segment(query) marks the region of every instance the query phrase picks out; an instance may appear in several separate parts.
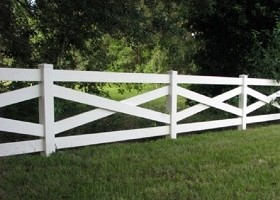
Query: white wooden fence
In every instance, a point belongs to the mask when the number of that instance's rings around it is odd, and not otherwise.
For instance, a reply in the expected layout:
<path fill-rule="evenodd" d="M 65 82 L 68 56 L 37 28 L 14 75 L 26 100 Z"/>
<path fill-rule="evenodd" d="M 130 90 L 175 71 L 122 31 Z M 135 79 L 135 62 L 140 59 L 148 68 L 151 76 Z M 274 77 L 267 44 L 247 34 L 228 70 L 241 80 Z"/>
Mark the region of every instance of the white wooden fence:
<path fill-rule="evenodd" d="M 248 116 L 248 114 L 265 105 L 272 102 L 272 100 L 279 96 L 280 92 L 266 96 L 248 86 L 280 86 L 280 84 L 273 80 L 248 78 L 246 75 L 242 75 L 238 78 L 182 75 L 178 75 L 176 71 L 172 71 L 168 74 L 117 73 L 109 72 L 72 71 L 64 70 L 54 70 L 53 65 L 47 64 L 40 64 L 38 69 L 22 69 L 0 68 L 0 81 L 26 81 L 39 82 L 36 85 L 0 94 L 0 108 L 6 106 L 32 99 L 39 98 L 39 124 L 28 122 L 9 119 L 0 117 L 0 131 L 35 136 L 41 138 L 34 140 L 17 142 L 5 143 L 0 144 L 0 156 L 5 156 L 37 152 L 44 152 L 47 156 L 59 149 L 75 147 L 143 138 L 169 135 L 174 139 L 181 133 L 205 130 L 224 127 L 237 126 L 244 131 L 247 124 L 280 119 L 280 114 L 273 114 L 254 116 Z M 63 87 L 54 84 L 54 82 L 89 82 L 112 83 L 156 83 L 167 84 L 167 86 L 130 98 L 120 101 L 116 101 L 89 94 Z M 122 113 L 160 122 L 165 123 L 165 126 L 137 129 L 70 136 L 60 137 L 55 137 L 60 133 L 102 118 L 115 114 L 117 112 Z M 54 117 L 54 97 L 69 100 L 88 105 L 99 108 L 71 117 L 55 122 Z M 178 122 L 193 115 L 203 111 L 211 107 L 234 114 L 235 118 L 211 121 L 182 124 L 178 124 Z M 235 88 L 212 98 L 200 94 L 181 87 L 177 84 L 197 84 L 220 85 L 229 85 L 236 86 Z M 164 96 L 169 96 L 169 114 L 159 112 L 137 106 Z M 200 103 L 179 112 L 177 110 L 177 95 L 196 101 Z M 224 102 L 236 96 L 239 96 L 239 107 L 235 107 Z M 249 95 L 259 100 L 251 105 L 247 105 L 247 96 Z"/>

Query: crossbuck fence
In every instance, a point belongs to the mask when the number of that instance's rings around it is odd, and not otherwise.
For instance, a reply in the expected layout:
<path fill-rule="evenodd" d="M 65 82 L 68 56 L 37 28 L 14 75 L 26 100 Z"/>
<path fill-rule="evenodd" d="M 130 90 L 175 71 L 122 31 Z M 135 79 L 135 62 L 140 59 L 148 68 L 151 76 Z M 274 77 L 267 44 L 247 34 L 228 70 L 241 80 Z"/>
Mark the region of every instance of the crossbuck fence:
<path fill-rule="evenodd" d="M 39 98 L 39 123 L 34 123 L 4 118 L 0 116 L 0 131 L 35 136 L 39 138 L 34 140 L 4 143 L 0 144 L 0 156 L 5 156 L 37 152 L 43 152 L 47 156 L 59 149 L 106 143 L 152 137 L 170 135 L 171 138 L 176 139 L 177 134 L 233 126 L 238 126 L 240 130 L 245 130 L 247 124 L 276 120 L 280 120 L 280 114 L 270 114 L 254 116 L 247 115 L 267 104 L 271 104 L 275 98 L 279 96 L 280 91 L 267 96 L 249 87 L 252 86 L 280 86 L 275 80 L 248 78 L 245 74 L 237 78 L 228 77 L 198 76 L 178 75 L 176 71 L 172 71 L 168 74 L 119 73 L 109 72 L 54 70 L 53 65 L 47 64 L 40 64 L 38 69 L 22 69 L 0 68 L 0 81 L 25 81 L 39 83 L 32 86 L 0 94 L 0 108 L 32 99 Z M 56 85 L 59 82 L 86 82 L 109 83 L 147 83 L 166 84 L 166 86 L 120 101 L 116 101 L 64 87 Z M 117 112 L 152 120 L 166 124 L 162 126 L 129 130 L 77 135 L 71 136 L 56 137 L 59 133 L 117 113 Z M 59 121 L 55 121 L 54 116 L 54 97 L 94 106 L 98 108 Z M 219 120 L 180 124 L 178 122 L 193 115 L 203 111 L 211 107 L 234 114 L 235 118 Z M 179 84 L 231 85 L 235 88 L 217 96 L 211 98 L 179 86 Z M 164 96 L 169 96 L 169 113 L 167 114 L 144 108 L 138 106 L 142 104 Z M 177 112 L 177 95 L 200 103 Z M 239 96 L 239 108 L 229 104 L 226 101 L 236 96 Z M 247 96 L 249 95 L 259 100 L 247 106 Z"/>

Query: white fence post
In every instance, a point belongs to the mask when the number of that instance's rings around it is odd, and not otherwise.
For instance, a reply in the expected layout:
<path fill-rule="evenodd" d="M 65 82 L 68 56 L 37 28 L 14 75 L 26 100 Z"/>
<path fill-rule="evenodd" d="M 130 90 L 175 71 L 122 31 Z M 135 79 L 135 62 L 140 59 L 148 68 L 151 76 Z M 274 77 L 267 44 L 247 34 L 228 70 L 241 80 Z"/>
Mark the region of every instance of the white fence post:
<path fill-rule="evenodd" d="M 246 115 L 247 109 L 247 80 L 248 76 L 246 75 L 241 75 L 238 77 L 242 78 L 242 90 L 240 95 L 239 96 L 239 108 L 243 109 L 242 110 L 242 121 L 240 126 L 238 126 L 238 129 L 241 130 L 246 130 L 246 117 L 247 113 Z"/>
<path fill-rule="evenodd" d="M 170 85 L 169 90 L 170 88 L 169 95 L 169 102 L 170 120 L 170 135 L 172 139 L 176 139 L 177 137 L 177 132 L 176 128 L 177 124 L 177 71 L 170 71 Z"/>
<path fill-rule="evenodd" d="M 52 88 L 53 90 L 53 65 L 49 64 L 39 64 L 39 69 L 41 69 L 42 81 L 42 86 L 41 97 L 39 101 L 39 118 L 40 123 L 42 123 L 44 127 L 44 151 L 46 156 L 49 156 L 50 154 L 55 152 L 55 137 L 53 128 L 54 126 L 54 98 Z"/>

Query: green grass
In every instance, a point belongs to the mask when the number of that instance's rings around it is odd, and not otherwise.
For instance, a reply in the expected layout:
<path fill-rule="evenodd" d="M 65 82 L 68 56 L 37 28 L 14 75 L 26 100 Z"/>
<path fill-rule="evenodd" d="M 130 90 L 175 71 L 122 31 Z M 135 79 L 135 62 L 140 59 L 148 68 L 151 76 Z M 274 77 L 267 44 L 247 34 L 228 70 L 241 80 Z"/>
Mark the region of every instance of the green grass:
<path fill-rule="evenodd" d="M 168 138 L 153 140 L 110 144 L 60 151 L 47 158 L 38 154 L 15 156 L 0 159 L 0 199 L 212 199 L 280 199 L 280 124 L 241 131 L 210 132 L 197 135 L 180 136 L 176 141 Z"/>

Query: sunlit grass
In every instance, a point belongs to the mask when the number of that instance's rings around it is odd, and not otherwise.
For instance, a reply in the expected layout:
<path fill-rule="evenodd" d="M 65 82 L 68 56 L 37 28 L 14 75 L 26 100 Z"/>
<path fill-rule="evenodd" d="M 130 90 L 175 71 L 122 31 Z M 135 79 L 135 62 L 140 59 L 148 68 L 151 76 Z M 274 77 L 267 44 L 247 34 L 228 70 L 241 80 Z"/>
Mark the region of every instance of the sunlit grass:
<path fill-rule="evenodd" d="M 141 142 L 143 141 L 110 144 L 60 151 L 47 158 L 40 155 L 24 155 L 4 158 L 0 158 L 0 199 L 224 199 L 280 199 L 280 125 L 274 125 L 243 131 L 232 130 L 234 131 L 210 132 L 198 135 L 180 136 L 176 141 L 166 138 Z"/>

